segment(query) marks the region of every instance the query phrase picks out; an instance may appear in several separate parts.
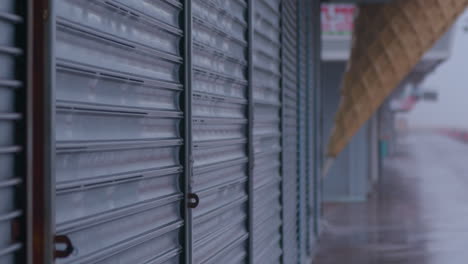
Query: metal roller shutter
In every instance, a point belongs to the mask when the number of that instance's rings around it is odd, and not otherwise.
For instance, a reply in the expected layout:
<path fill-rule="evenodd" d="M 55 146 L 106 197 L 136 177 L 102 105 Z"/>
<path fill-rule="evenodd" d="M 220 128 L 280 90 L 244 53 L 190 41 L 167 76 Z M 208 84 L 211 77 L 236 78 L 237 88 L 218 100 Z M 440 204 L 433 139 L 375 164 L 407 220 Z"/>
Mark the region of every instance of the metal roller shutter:
<path fill-rule="evenodd" d="M 315 140 L 318 124 L 316 116 L 317 112 L 317 99 L 316 99 L 319 81 L 317 82 L 321 55 L 318 52 L 321 39 L 316 31 L 321 27 L 320 18 L 320 3 L 314 2 L 306 1 L 305 6 L 306 11 L 304 20 L 306 24 L 307 53 L 306 57 L 308 61 L 307 64 L 307 101 L 307 116 L 307 146 L 308 148 L 307 153 L 306 194 L 306 226 L 307 243 L 306 247 L 308 256 L 312 256 L 315 247 L 316 237 L 315 228 L 317 224 L 316 217 L 316 212 L 317 208 L 316 204 L 317 200 L 316 192 L 318 191 L 317 186 L 318 175 L 316 169 L 316 165 L 321 163 L 318 160 L 318 153 L 315 149 L 318 145 Z"/>
<path fill-rule="evenodd" d="M 298 220 L 297 216 L 298 194 L 298 162 L 298 111 L 297 107 L 299 102 L 297 90 L 298 86 L 297 66 L 297 22 L 296 17 L 297 1 L 293 0 L 289 1 L 282 1 L 282 59 L 282 89 L 283 125 L 282 129 L 284 150 L 283 151 L 283 194 L 283 217 L 284 225 L 283 230 L 284 252 L 283 263 L 298 263 Z"/>
<path fill-rule="evenodd" d="M 192 0 L 193 20 L 193 145 L 194 167 L 192 189 L 200 197 L 200 205 L 193 210 L 193 264 L 245 263 L 247 259 L 248 228 L 248 118 L 247 41 L 248 20 L 247 15 L 247 2 L 242 0 L 219 1 L 205 0 Z"/>
<path fill-rule="evenodd" d="M 254 263 L 280 263 L 282 254 L 281 242 L 282 238 L 281 233 L 282 220 L 281 185 L 281 120 L 280 116 L 281 106 L 281 60 L 280 53 L 281 47 L 280 0 L 254 0 L 254 18 L 253 85 L 254 118 L 253 123 L 254 147 L 254 161 L 253 179 L 254 189 L 253 198 L 254 204 L 253 225 L 253 247 Z"/>
<path fill-rule="evenodd" d="M 26 1 L 12 0 L 2 0 L 0 4 L 0 264 L 25 263 L 23 250 L 25 249 L 23 218 L 25 214 L 25 196 L 26 160 L 25 154 L 26 150 L 25 139 L 26 103 L 25 68 L 22 62 L 25 45 L 23 32 L 23 9 Z"/>
<path fill-rule="evenodd" d="M 183 175 L 180 154 L 183 141 L 180 129 L 183 121 L 182 100 L 180 95 L 183 90 L 181 68 L 183 61 L 179 47 L 183 32 L 178 20 L 183 7 L 179 1 L 171 0 L 146 1 L 140 0 L 55 0 L 56 20 L 56 39 L 55 43 L 56 71 L 54 90 L 56 100 L 55 127 L 56 148 L 55 161 L 56 198 L 55 203 L 55 222 L 56 234 L 68 237 L 76 250 L 69 257 L 57 260 L 58 263 L 178 263 L 183 241 L 178 237 L 184 223 L 181 213 L 183 194 L 180 187 Z"/>

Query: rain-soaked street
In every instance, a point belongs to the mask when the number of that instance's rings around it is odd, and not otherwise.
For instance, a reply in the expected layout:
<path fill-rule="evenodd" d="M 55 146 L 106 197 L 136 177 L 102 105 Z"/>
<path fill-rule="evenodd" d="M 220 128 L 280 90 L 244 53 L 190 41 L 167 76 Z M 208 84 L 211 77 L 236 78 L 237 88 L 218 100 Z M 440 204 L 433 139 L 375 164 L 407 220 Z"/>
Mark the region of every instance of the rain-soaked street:
<path fill-rule="evenodd" d="M 367 203 L 329 205 L 325 213 L 324 234 L 314 264 L 388 264 L 392 263 L 407 264 L 464 264 L 468 262 L 468 144 L 464 144 L 443 136 L 428 134 L 413 134 L 402 140 L 395 156 L 386 160 L 381 181 Z"/>

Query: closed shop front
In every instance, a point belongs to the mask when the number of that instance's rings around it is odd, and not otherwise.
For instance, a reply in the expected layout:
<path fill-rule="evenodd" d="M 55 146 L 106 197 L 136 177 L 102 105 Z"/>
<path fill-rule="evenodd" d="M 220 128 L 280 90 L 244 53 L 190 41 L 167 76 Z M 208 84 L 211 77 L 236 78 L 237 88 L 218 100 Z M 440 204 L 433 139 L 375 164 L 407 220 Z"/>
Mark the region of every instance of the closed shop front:
<path fill-rule="evenodd" d="M 54 90 L 55 98 L 55 233 L 70 238 L 75 250 L 69 257 L 57 259 L 57 263 L 178 263 L 182 245 L 179 235 L 184 224 L 181 210 L 184 195 L 180 188 L 183 169 L 179 155 L 184 142 L 180 130 L 184 115 L 179 97 L 184 88 L 181 77 L 183 59 L 179 47 L 183 32 L 178 20 L 184 5 L 175 1 L 98 1 L 56 0 L 55 4 L 56 18 L 56 31 L 54 47 L 56 66 Z"/>
<path fill-rule="evenodd" d="M 51 170 L 46 176 L 51 184 L 32 188 L 43 188 L 51 198 L 33 201 L 32 206 L 47 207 L 45 227 L 43 241 L 51 252 L 49 259 L 34 259 L 32 263 L 92 264 L 167 264 L 306 263 L 315 216 L 309 209 L 314 200 L 313 125 L 312 113 L 314 97 L 309 55 L 312 39 L 308 38 L 310 18 L 307 1 L 282 0 L 51 0 L 47 13 L 52 23 L 45 59 L 50 61 L 50 80 L 42 92 L 51 102 L 44 118 L 52 129 L 43 137 L 52 139 L 50 145 L 44 140 L 43 149 L 52 158 L 46 159 Z M 21 18 L 9 4 L 0 4 L 0 30 L 7 32 L 0 39 L 0 103 L 0 196 L 0 264 L 25 263 L 15 257 L 23 248 L 21 227 L 15 236 L 2 234 L 22 222 L 21 196 L 11 194 L 22 186 L 21 171 L 16 169 L 24 158 L 25 142 L 13 137 L 22 120 L 25 103 L 19 103 L 21 83 L 14 61 L 21 53 L 18 42 L 10 41 Z"/>

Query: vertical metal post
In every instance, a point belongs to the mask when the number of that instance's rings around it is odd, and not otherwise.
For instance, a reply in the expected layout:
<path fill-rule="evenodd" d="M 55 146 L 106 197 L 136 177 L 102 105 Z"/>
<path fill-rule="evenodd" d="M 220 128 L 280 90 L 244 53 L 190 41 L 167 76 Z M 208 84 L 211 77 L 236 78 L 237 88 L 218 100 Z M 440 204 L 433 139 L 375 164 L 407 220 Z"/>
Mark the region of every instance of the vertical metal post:
<path fill-rule="evenodd" d="M 310 134 L 311 128 L 311 124 L 313 120 L 311 113 L 311 103 L 310 96 L 312 92 L 311 78 L 312 78 L 310 73 L 311 69 L 311 65 L 310 59 L 311 55 L 310 51 L 311 47 L 310 38 L 310 19 L 311 13 L 307 11 L 305 17 L 306 47 L 305 55 L 306 59 L 306 118 L 306 163 L 305 184 L 305 188 L 306 218 L 306 251 L 308 256 L 311 256 L 311 251 L 312 243 L 310 235 L 312 226 L 310 226 L 311 208 L 310 200 L 311 194 L 309 193 L 314 191 L 311 188 L 311 180 L 310 178 L 313 173 L 311 173 L 311 167 L 315 165 L 312 159 L 311 150 L 312 152 L 311 144 L 312 140 Z M 304 8 L 309 11 L 311 7 L 310 1 L 306 1 Z"/>
<path fill-rule="evenodd" d="M 286 202 L 287 189 L 286 186 L 286 171 L 284 165 L 286 161 L 286 125 L 285 118 L 286 120 L 285 101 L 285 83 L 284 76 L 285 68 L 284 70 L 285 56 L 284 48 L 285 42 L 285 30 L 284 26 L 285 22 L 284 20 L 285 4 L 283 0 L 280 3 L 280 63 L 281 61 L 280 72 L 281 77 L 280 84 L 281 93 L 280 104 L 281 104 L 280 113 L 281 139 L 280 137 L 281 151 L 280 163 L 281 175 L 281 222 L 282 222 L 281 229 L 281 247 L 283 252 L 282 257 L 282 263 L 284 264 L 288 262 L 286 258 L 285 249 L 286 244 L 285 241 L 285 235 L 287 231 L 286 229 L 285 222 L 287 218 L 286 213 L 285 207 L 287 203 Z"/>
<path fill-rule="evenodd" d="M 315 217 L 314 226 L 315 234 L 318 238 L 320 230 L 319 222 L 321 209 L 321 186 L 322 184 L 320 180 L 321 176 L 321 167 L 323 163 L 322 138 L 322 133 L 321 133 L 323 125 L 322 121 L 321 76 L 321 1 L 312 1 L 311 13 L 312 55 L 311 62 L 312 60 L 312 74 L 314 105 L 314 136 L 313 141 L 315 162 L 314 173 L 314 213 Z"/>
<path fill-rule="evenodd" d="M 46 80 L 48 95 L 46 103 L 46 119 L 48 118 L 46 130 L 47 130 L 46 137 L 47 137 L 46 141 L 45 150 L 48 155 L 48 167 L 46 168 L 49 174 L 49 181 L 47 189 L 50 191 L 46 196 L 49 200 L 48 204 L 50 208 L 49 212 L 50 221 L 49 219 L 50 229 L 49 235 L 53 241 L 54 240 L 55 232 L 55 182 L 56 184 L 55 175 L 56 139 L 55 128 L 56 128 L 55 121 L 56 104 L 55 99 L 56 75 L 55 64 L 56 66 L 55 57 L 56 29 L 55 0 L 49 0 L 49 8 L 47 14 L 45 15 L 46 19 L 46 25 L 49 32 L 47 40 L 47 44 L 48 56 L 46 62 L 48 71 L 46 76 Z M 55 242 L 52 241 L 50 250 L 54 255 L 55 249 Z"/>
<path fill-rule="evenodd" d="M 27 149 L 26 162 L 27 169 L 26 172 L 26 189 L 27 193 L 26 202 L 26 207 L 27 211 L 26 216 L 26 264 L 32 264 L 33 260 L 33 223 L 34 225 L 33 216 L 34 218 L 33 209 L 33 171 L 33 148 L 32 146 L 34 133 L 32 131 L 34 127 L 33 124 L 33 85 L 32 85 L 34 69 L 33 68 L 33 49 L 35 45 L 33 43 L 34 10 L 33 0 L 27 0 L 26 3 L 27 6 L 25 11 L 26 15 L 26 19 L 25 23 L 26 27 L 26 56 L 25 60 L 26 66 L 26 82 L 27 106 L 26 113 L 27 117 L 26 130 Z"/>
<path fill-rule="evenodd" d="M 32 140 L 32 186 L 34 186 L 32 196 L 32 251 L 32 259 L 35 264 L 49 264 L 53 262 L 54 209 L 53 201 L 55 196 L 54 179 L 54 167 L 55 145 L 54 122 L 55 103 L 54 96 L 55 64 L 53 48 L 55 37 L 55 17 L 53 5 L 53 0 L 36 0 L 30 2 L 34 5 L 32 9 L 32 36 L 30 40 L 34 43 L 30 59 L 32 67 L 31 94 L 32 99 L 30 108 L 33 127 Z"/>
<path fill-rule="evenodd" d="M 184 175 L 181 181 L 184 194 L 184 198 L 182 202 L 182 215 L 184 219 L 183 238 L 184 236 L 184 248 L 181 262 L 183 263 L 192 264 L 192 212 L 188 205 L 190 200 L 188 196 L 192 191 L 191 184 L 191 179 L 193 171 L 193 157 L 192 153 L 193 149 L 192 138 L 192 73 L 192 4 L 191 0 L 184 0 L 183 25 L 184 23 L 184 41 L 182 46 L 183 50 L 182 53 L 184 57 L 184 74 L 183 78 L 184 82 L 183 103 L 184 117 L 183 130 L 184 144 L 182 158 L 183 156 Z"/>
<path fill-rule="evenodd" d="M 302 226 L 302 214 L 301 210 L 302 192 L 302 168 L 301 164 L 302 154 L 301 148 L 302 143 L 301 122 L 301 100 L 302 96 L 301 91 L 301 61 L 302 57 L 301 50 L 301 42 L 302 38 L 301 33 L 301 0 L 296 0 L 296 46 L 297 54 L 296 61 L 297 69 L 296 73 L 297 79 L 297 96 L 298 100 L 297 111 L 297 138 L 298 136 L 297 147 L 298 152 L 297 159 L 297 181 L 298 185 L 297 189 L 298 193 L 297 218 L 297 225 L 298 229 L 297 233 L 298 251 L 298 262 L 301 263 L 302 257 L 302 236 L 303 230 L 301 230 Z"/>
<path fill-rule="evenodd" d="M 254 264 L 254 239 L 253 235 L 254 219 L 254 180 L 253 176 L 254 170 L 254 146 L 253 148 L 254 140 L 253 130 L 254 120 L 254 113 L 253 88 L 254 84 L 253 77 L 253 66 L 254 38 L 254 0 L 248 0 L 248 8 L 247 12 L 248 18 L 248 30 L 247 34 L 248 48 L 248 74 L 247 72 L 248 86 L 247 96 L 248 102 L 248 138 L 247 143 L 248 165 L 248 182 L 247 186 L 248 190 L 248 231 L 249 235 L 248 244 L 248 263 Z"/>

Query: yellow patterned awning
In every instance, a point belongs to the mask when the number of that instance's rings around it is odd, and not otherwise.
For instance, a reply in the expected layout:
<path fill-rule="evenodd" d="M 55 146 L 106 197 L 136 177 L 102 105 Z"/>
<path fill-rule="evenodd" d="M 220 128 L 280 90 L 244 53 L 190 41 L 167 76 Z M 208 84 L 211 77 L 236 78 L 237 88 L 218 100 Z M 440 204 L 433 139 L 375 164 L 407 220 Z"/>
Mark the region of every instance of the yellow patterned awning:
<path fill-rule="evenodd" d="M 358 130 L 373 114 L 388 96 L 414 67 L 422 57 L 449 28 L 468 5 L 468 0 L 395 0 L 389 3 L 381 4 L 369 4 L 360 6 L 356 22 L 350 61 L 342 83 L 341 102 L 335 120 L 335 124 L 328 146 L 328 156 L 336 157 L 342 150 Z"/>

